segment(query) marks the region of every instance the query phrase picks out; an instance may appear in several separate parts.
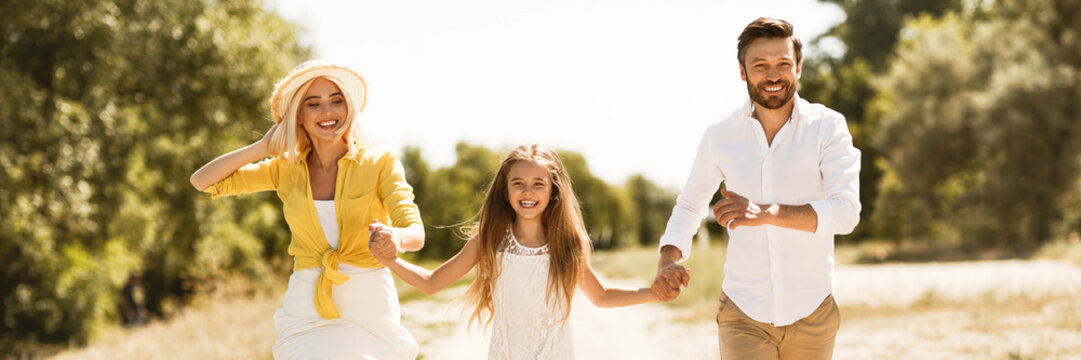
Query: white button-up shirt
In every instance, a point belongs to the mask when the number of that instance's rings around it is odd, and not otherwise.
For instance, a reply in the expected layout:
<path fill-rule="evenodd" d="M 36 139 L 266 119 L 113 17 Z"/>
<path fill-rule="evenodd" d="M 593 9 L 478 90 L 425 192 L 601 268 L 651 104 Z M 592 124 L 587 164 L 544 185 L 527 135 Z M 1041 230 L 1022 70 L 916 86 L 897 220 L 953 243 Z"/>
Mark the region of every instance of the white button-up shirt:
<path fill-rule="evenodd" d="M 692 239 L 705 216 L 712 216 L 709 202 L 723 181 L 727 188 L 759 204 L 810 205 L 817 214 L 817 230 L 813 233 L 769 225 L 759 226 L 742 226 L 730 231 L 722 288 L 731 301 L 753 319 L 776 326 L 789 325 L 811 314 L 834 289 L 834 235 L 850 233 L 859 221 L 858 178 L 861 152 L 854 147 L 843 115 L 820 104 L 812 104 L 796 96 L 792 115 L 775 136 L 772 144 L 768 144 L 761 123 L 752 117 L 752 103 L 748 100 L 742 108 L 708 127 L 702 139 L 686 185 L 678 199 L 659 246 L 674 245 L 682 251 L 683 260 L 690 256 Z"/>

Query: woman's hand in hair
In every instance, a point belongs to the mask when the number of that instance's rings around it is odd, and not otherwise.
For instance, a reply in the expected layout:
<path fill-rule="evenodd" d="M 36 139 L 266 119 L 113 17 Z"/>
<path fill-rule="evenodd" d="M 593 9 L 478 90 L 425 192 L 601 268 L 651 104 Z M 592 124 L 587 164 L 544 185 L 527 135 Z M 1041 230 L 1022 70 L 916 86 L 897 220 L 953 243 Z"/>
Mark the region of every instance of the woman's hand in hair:
<path fill-rule="evenodd" d="M 261 149 L 264 149 L 266 156 L 270 156 L 271 153 L 270 148 L 271 140 L 274 134 L 279 127 L 280 123 L 276 123 L 270 127 L 263 137 L 257 143 Z"/>
<path fill-rule="evenodd" d="M 369 249 L 373 256 L 382 263 L 393 262 L 398 252 L 400 245 L 400 240 L 393 228 L 381 223 L 377 220 L 374 220 L 369 226 Z"/>
<path fill-rule="evenodd" d="M 267 132 L 262 139 L 256 142 L 218 157 L 204 165 L 191 176 L 190 181 L 194 188 L 201 191 L 231 175 L 243 166 L 262 160 L 271 155 L 270 152 L 270 140 L 279 126 L 275 123 Z"/>

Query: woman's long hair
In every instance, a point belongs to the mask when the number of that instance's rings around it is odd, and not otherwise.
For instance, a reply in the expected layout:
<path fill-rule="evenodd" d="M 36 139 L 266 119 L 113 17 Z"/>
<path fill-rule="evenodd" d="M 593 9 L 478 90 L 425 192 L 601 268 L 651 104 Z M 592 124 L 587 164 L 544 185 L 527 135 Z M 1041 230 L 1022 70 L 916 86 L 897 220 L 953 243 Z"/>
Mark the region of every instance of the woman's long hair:
<path fill-rule="evenodd" d="M 479 249 L 476 277 L 466 293 L 468 304 L 475 306 L 469 323 L 476 321 L 485 326 L 490 324 L 494 310 L 493 295 L 495 283 L 500 273 L 499 251 L 506 246 L 505 234 L 515 219 L 516 215 L 508 199 L 508 172 L 513 165 L 520 161 L 533 161 L 547 169 L 552 183 L 550 200 L 542 216 L 542 221 L 547 237 L 550 262 L 546 298 L 548 302 L 563 302 L 564 318 L 569 314 L 571 301 L 579 278 L 586 265 L 586 257 L 591 245 L 582 220 L 580 207 L 563 164 L 554 150 L 542 145 L 516 147 L 502 163 L 486 194 L 482 207 L 478 215 L 479 220 L 472 232 L 477 238 Z"/>

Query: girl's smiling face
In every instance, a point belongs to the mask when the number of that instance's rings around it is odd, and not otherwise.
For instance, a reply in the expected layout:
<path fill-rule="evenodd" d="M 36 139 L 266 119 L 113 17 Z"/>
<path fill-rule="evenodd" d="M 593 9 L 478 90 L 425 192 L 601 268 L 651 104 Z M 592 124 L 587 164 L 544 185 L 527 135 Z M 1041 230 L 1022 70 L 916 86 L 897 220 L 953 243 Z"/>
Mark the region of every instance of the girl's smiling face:
<path fill-rule="evenodd" d="M 508 171 L 508 200 L 520 220 L 527 220 L 540 219 L 549 203 L 552 187 L 548 169 L 535 161 L 523 160 L 514 163 Z"/>

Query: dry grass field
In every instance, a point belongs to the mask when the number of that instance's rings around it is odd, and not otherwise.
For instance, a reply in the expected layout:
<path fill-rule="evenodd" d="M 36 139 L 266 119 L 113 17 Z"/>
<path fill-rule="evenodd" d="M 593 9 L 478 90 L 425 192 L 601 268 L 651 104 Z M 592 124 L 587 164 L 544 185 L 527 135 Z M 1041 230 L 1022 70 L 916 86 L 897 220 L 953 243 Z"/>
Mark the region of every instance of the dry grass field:
<path fill-rule="evenodd" d="M 834 357 L 841 359 L 1081 359 L 1081 266 L 1074 262 L 1049 256 L 1034 260 L 1004 260 L 932 263 L 838 264 L 836 296 L 843 316 Z M 724 252 L 718 245 L 711 249 L 698 249 L 689 263 L 694 281 L 679 300 L 666 304 L 655 303 L 618 309 L 597 309 L 579 295 L 572 314 L 576 354 L 582 359 L 717 358 L 718 350 L 713 314 Z M 57 359 L 268 359 L 273 338 L 271 315 L 280 303 L 279 295 L 252 298 L 206 299 L 176 318 L 129 330 L 107 330 L 88 346 L 58 354 Z M 422 359 L 462 359 L 485 358 L 488 335 L 478 328 L 468 329 L 458 296 L 465 290 L 460 286 L 429 297 L 402 286 L 403 321 L 421 343 Z M 642 248 L 598 254 L 592 261 L 598 272 L 624 286 L 646 286 L 655 268 L 655 248 Z M 1063 249 L 1077 253 L 1075 243 Z"/>

